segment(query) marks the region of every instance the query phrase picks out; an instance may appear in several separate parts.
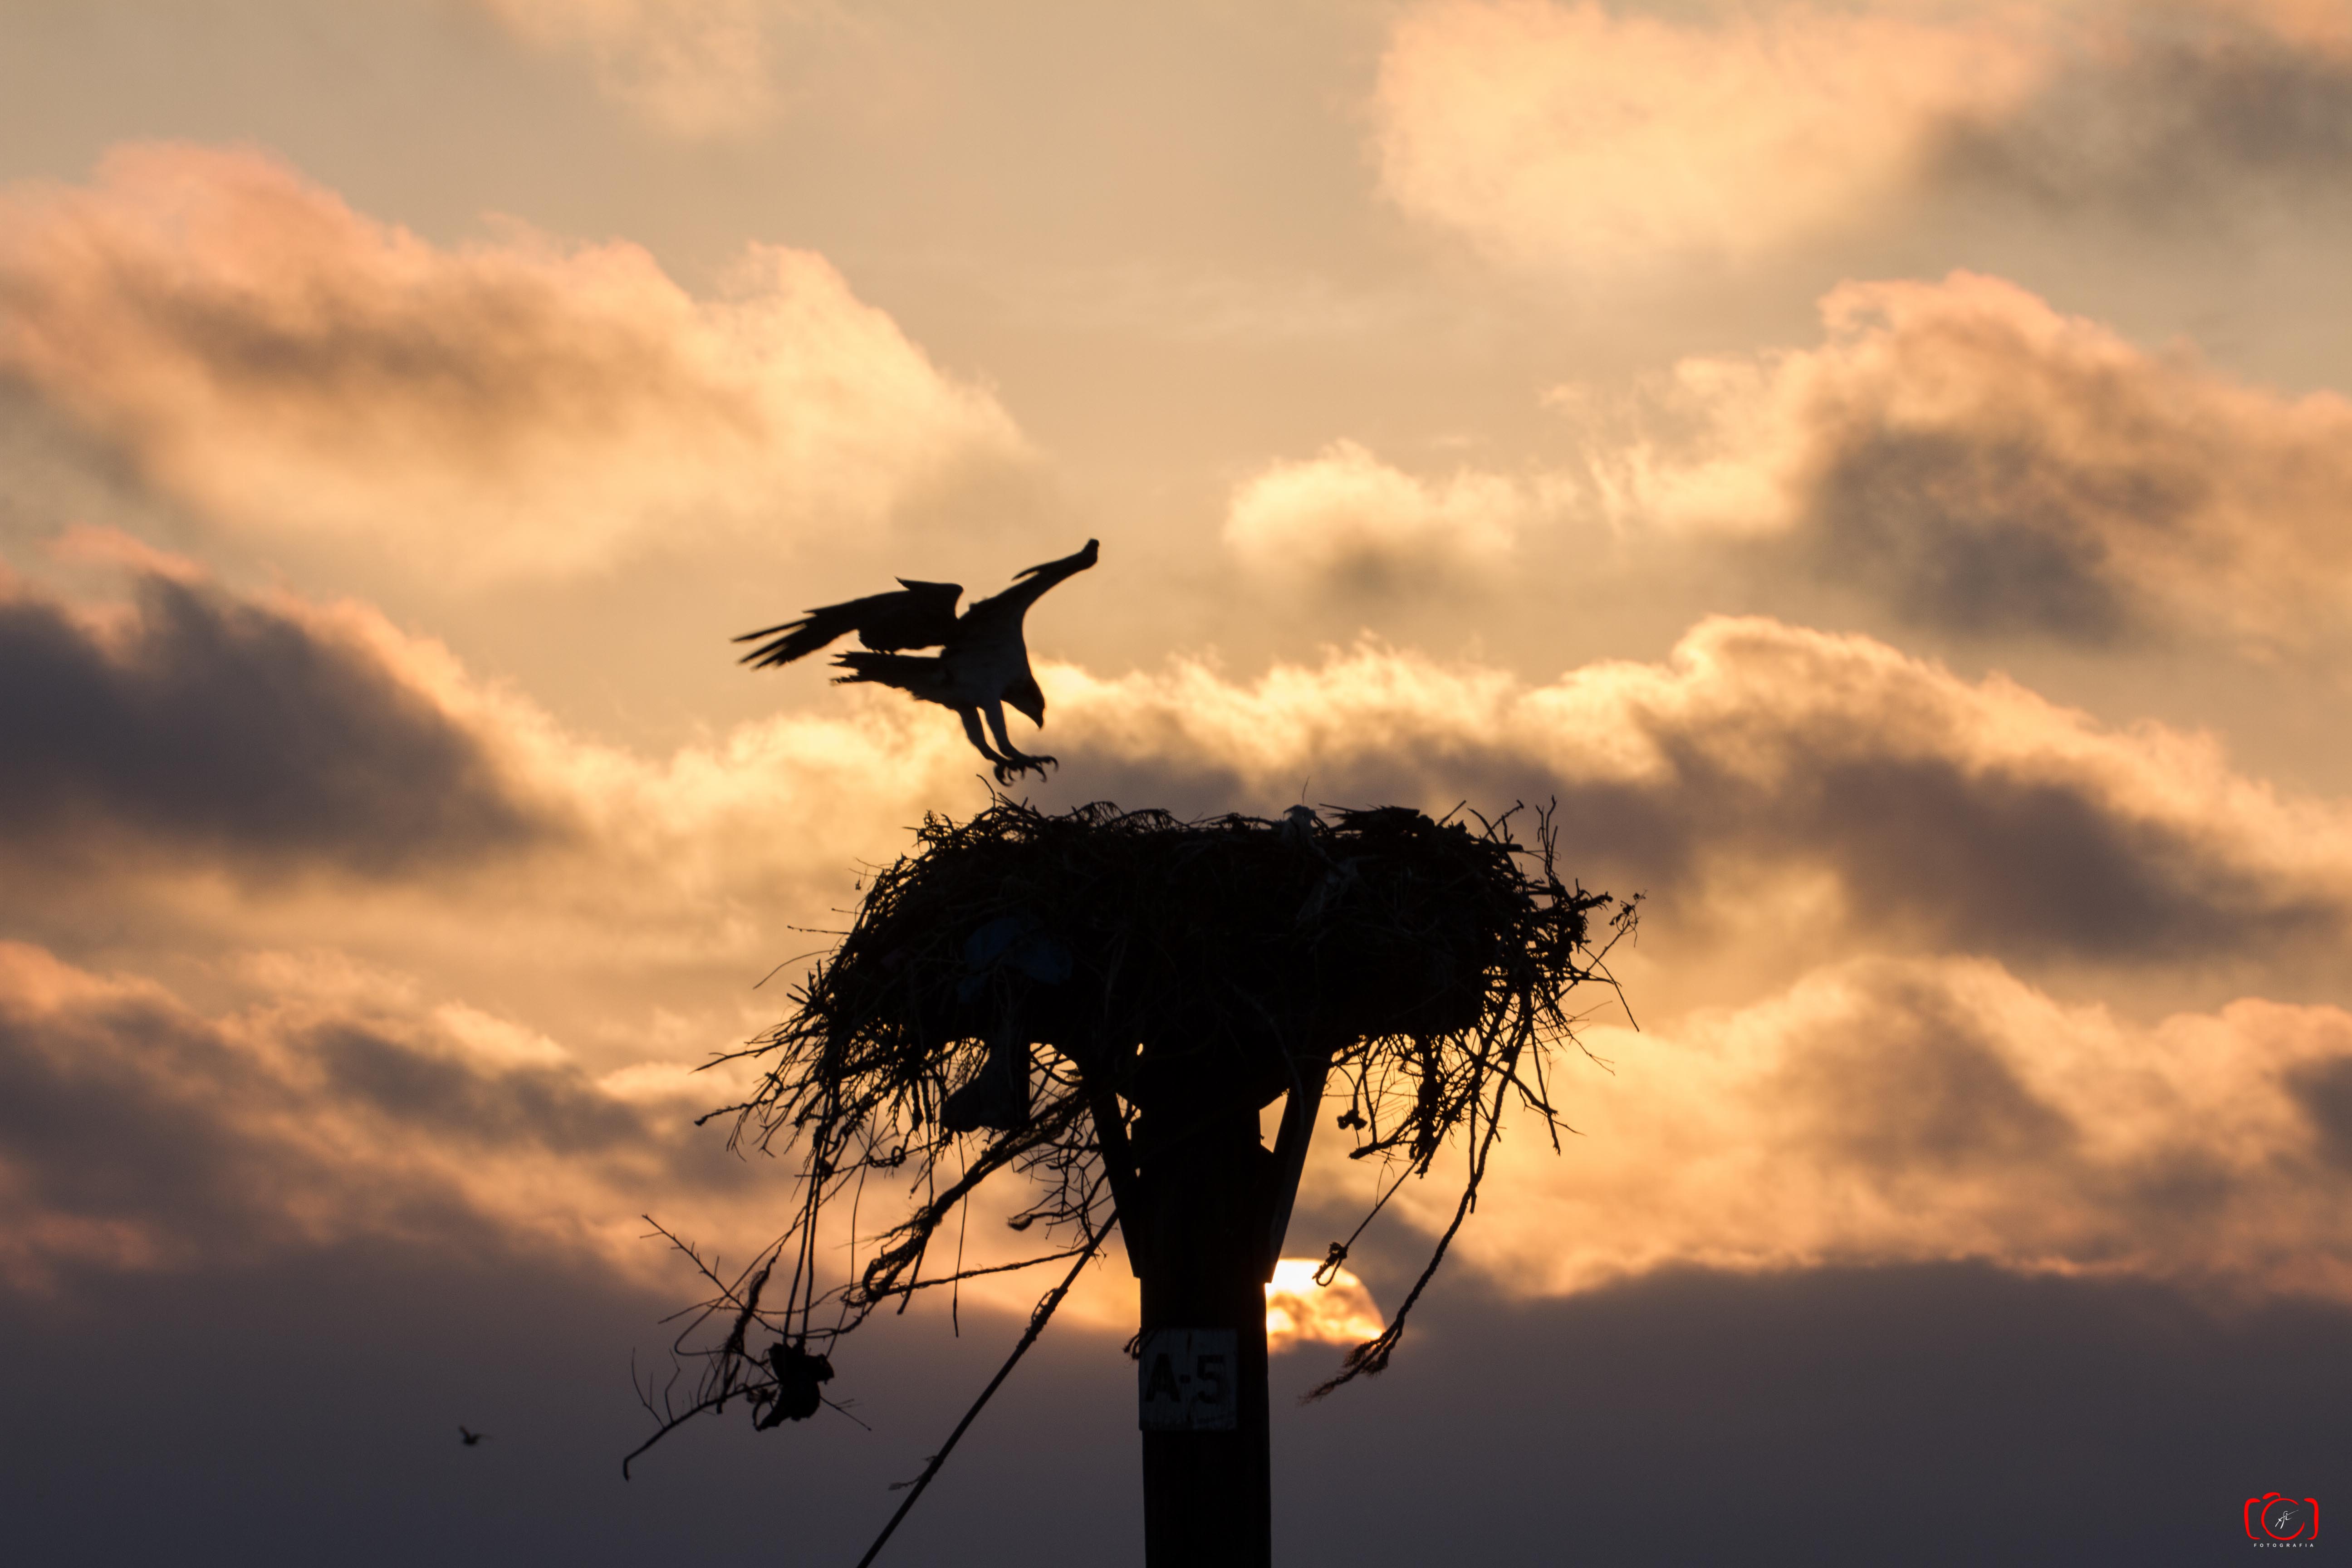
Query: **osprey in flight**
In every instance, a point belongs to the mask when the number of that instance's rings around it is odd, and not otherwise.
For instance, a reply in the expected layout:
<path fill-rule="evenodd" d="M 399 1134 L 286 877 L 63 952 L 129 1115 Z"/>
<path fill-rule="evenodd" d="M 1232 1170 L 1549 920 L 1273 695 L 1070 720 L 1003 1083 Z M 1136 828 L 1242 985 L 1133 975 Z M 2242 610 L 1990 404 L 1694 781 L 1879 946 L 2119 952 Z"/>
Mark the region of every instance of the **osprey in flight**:
<path fill-rule="evenodd" d="M 1010 742 L 1002 709 L 1007 703 L 1042 728 L 1045 701 L 1029 664 L 1022 622 L 1031 604 L 1056 584 L 1097 563 L 1099 542 L 1090 539 L 1079 552 L 1019 572 L 1016 585 L 955 613 L 961 585 L 899 579 L 902 589 L 810 610 L 802 618 L 735 637 L 736 643 L 770 638 L 739 661 L 761 668 L 790 663 L 854 631 L 868 651 L 840 653 L 835 665 L 848 671 L 835 681 L 887 684 L 957 711 L 971 744 L 992 762 L 999 783 L 1056 763 L 1053 756 L 1023 754 Z M 903 649 L 940 647 L 938 655 L 908 654 Z M 982 733 L 983 715 L 995 748 Z"/>

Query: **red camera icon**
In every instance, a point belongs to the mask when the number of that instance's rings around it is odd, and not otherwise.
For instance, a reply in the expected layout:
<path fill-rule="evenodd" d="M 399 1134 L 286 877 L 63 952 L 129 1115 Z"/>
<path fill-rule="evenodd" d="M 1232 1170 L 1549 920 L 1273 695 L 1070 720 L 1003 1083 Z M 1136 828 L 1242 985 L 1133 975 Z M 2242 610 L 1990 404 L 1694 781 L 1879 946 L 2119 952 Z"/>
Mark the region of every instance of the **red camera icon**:
<path fill-rule="evenodd" d="M 2246 1534 L 2250 1540 L 2282 1542 L 2316 1542 L 2318 1510 L 2315 1498 L 2293 1498 L 2275 1491 L 2246 1500 L 2243 1511 Z"/>

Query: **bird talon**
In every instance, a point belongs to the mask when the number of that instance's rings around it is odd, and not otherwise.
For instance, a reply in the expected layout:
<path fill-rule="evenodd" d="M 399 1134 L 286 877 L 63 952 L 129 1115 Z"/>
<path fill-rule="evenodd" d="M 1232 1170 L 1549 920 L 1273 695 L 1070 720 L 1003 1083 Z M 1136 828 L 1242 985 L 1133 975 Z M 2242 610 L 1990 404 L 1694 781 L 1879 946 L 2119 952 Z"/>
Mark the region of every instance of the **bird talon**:
<path fill-rule="evenodd" d="M 997 763 L 992 770 L 999 784 L 1007 784 L 1016 781 L 1029 772 L 1036 772 L 1044 779 L 1048 767 L 1058 767 L 1058 759 L 1049 755 L 1030 756 L 1025 754 L 1017 758 Z"/>

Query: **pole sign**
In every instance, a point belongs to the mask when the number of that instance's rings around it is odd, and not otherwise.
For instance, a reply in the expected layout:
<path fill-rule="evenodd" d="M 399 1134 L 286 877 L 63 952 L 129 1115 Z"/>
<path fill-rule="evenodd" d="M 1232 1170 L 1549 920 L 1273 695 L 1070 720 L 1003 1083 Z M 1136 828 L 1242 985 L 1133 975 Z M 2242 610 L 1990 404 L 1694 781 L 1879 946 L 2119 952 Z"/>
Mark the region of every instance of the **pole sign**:
<path fill-rule="evenodd" d="M 1143 1431 L 1232 1431 L 1237 1425 L 1237 1385 L 1236 1332 L 1229 1329 L 1155 1329 L 1141 1333 L 1139 1363 L 1139 1426 Z"/>

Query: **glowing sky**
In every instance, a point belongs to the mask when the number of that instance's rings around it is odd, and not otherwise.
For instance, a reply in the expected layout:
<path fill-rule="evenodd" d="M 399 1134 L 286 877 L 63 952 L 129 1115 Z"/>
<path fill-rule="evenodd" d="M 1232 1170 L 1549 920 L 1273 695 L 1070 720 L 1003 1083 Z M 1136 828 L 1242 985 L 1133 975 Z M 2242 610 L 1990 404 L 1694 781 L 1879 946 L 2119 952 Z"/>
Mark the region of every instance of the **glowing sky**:
<path fill-rule="evenodd" d="M 866 1333 L 856 1368 L 876 1432 L 710 1428 L 615 1498 L 617 1457 L 643 1436 L 627 1368 L 692 1289 L 641 1215 L 740 1256 L 776 1228 L 790 1166 L 736 1158 L 690 1120 L 737 1085 L 691 1068 L 775 1020 L 789 976 L 926 809 L 969 814 L 986 793 L 952 720 L 809 668 L 738 669 L 727 637 L 912 574 L 985 592 L 1097 536 L 1103 558 L 1030 616 L 1058 770 L 1033 799 L 1274 813 L 1291 803 L 1559 804 L 1567 870 L 1646 904 L 1622 984 L 1557 1081 L 1574 1141 L 1517 1140 L 1389 1377 L 1292 1411 L 1338 1352 L 1311 1342 L 1277 1358 L 1277 1529 L 1287 1552 L 1403 1563 L 1438 1538 L 1509 1562 L 1600 1539 L 1613 1561 L 1885 1560 L 1885 1531 L 1955 1517 L 1954 1562 L 2242 1547 L 2241 1499 L 2352 1475 L 2340 1415 L 2352 1384 L 2352 4 L 1465 3 L 853 4 L 807 0 L 0 0 L 0 1293 L 18 1362 L 15 1529 L 131 1557 L 178 1539 L 168 1510 L 88 1518 L 109 1475 L 205 1518 L 227 1561 L 275 1561 L 269 1530 L 376 1518 L 341 1561 L 634 1561 L 654 1542 L 750 1551 L 774 1488 L 825 1552 L 853 1557 L 1043 1289 L 1017 1279 Z M 1136 1561 L 1125 1268 L 1090 1279 L 962 1481 L 928 1497 L 905 1547 L 1028 1563 L 1021 1447 L 1067 1468 L 1103 1562 Z M 1288 1313 L 1344 1341 L 1402 1290 L 1452 1198 L 1433 1182 L 1355 1258 L 1364 1288 Z M 1345 1234 L 1372 1177 L 1328 1149 L 1309 1166 L 1289 1250 Z M 1633 1476 L 1679 1499 L 1675 1531 L 1628 1522 Z M 93 1402 L 148 1410 L 136 1441 L 74 1413 Z"/>

